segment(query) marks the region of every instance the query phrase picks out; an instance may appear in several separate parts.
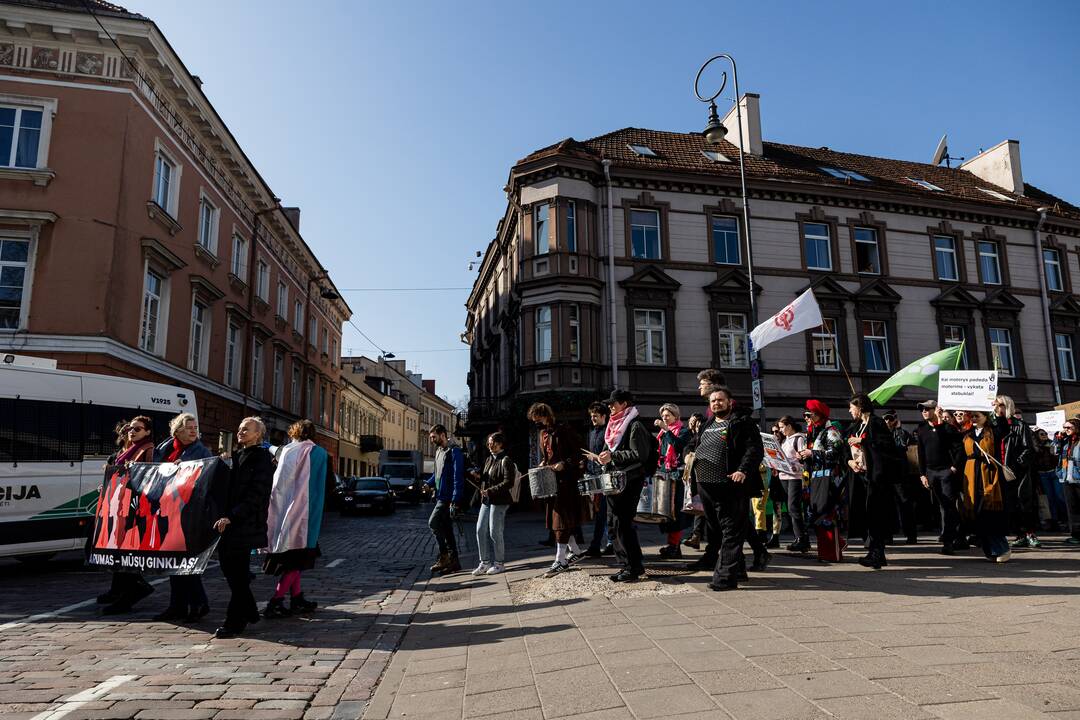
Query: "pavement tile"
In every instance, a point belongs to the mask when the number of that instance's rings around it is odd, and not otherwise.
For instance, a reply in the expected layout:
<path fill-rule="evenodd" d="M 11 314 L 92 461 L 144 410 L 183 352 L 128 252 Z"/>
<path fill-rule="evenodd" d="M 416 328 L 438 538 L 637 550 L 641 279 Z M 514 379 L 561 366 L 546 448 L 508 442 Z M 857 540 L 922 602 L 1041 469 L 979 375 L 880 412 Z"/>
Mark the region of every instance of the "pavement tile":
<path fill-rule="evenodd" d="M 624 702 L 604 671 L 598 665 L 585 668 L 565 670 L 548 673 L 537 677 L 536 688 L 540 698 L 540 703 L 546 717 L 559 717 L 595 711 L 622 707 Z M 634 672 L 640 669 L 635 667 Z"/>
<path fill-rule="evenodd" d="M 805 648 L 834 659 L 840 659 L 887 656 L 891 653 L 882 649 L 870 643 L 858 640 L 839 640 L 824 642 L 804 642 Z"/>
<path fill-rule="evenodd" d="M 694 682 L 707 692 L 714 695 L 762 690 L 779 689 L 785 687 L 777 678 L 755 666 L 745 659 L 740 667 L 692 672 L 691 676 Z"/>
<path fill-rule="evenodd" d="M 842 665 L 822 655 L 813 652 L 805 651 L 777 655 L 757 656 L 752 658 L 753 664 L 776 676 L 807 672 L 825 672 L 845 669 Z"/>
<path fill-rule="evenodd" d="M 688 674 L 681 668 L 669 662 L 651 666 L 624 668 L 610 672 L 611 681 L 620 692 L 683 685 L 693 682 Z"/>
<path fill-rule="evenodd" d="M 503 713 L 516 712 L 541 706 L 535 687 L 527 687 L 513 688 L 485 693 L 465 696 L 464 718 L 471 718 Z"/>
<path fill-rule="evenodd" d="M 992 698 L 990 694 L 952 678 L 938 674 L 924 676 L 889 678 L 884 678 L 876 681 L 881 685 L 905 699 L 919 705 L 962 702 Z"/>
<path fill-rule="evenodd" d="M 397 691 L 403 694 L 418 693 L 457 687 L 464 687 L 465 683 L 466 673 L 464 669 L 432 673 L 417 675 L 406 675 Z"/>
<path fill-rule="evenodd" d="M 781 637 L 768 637 L 764 638 L 757 638 L 726 641 L 731 648 L 744 656 L 751 657 L 766 655 L 777 655 L 807 651 L 806 647 L 789 639 Z"/>
<path fill-rule="evenodd" d="M 998 699 L 923 706 L 924 710 L 943 720 L 1045 720 L 1050 716 L 1020 704 Z"/>
<path fill-rule="evenodd" d="M 993 692 L 1004 699 L 1013 701 L 1043 712 L 1080 711 L 1080 688 L 1057 683 L 1038 683 L 1040 684 L 1007 685 L 994 688 Z"/>
<path fill-rule="evenodd" d="M 948 645 L 924 645 L 920 646 L 898 647 L 891 651 L 900 656 L 925 665 L 965 664 L 979 662 L 988 659 L 959 648 Z"/>
<path fill-rule="evenodd" d="M 779 679 L 800 694 L 812 700 L 850 696 L 862 696 L 889 692 L 884 687 L 847 670 L 815 673 L 803 673 L 781 676 Z"/>
<path fill-rule="evenodd" d="M 881 678 L 924 676 L 930 672 L 927 666 L 898 656 L 888 655 L 890 656 L 855 658 L 842 661 L 849 669 L 864 677 L 873 680 Z"/>
<path fill-rule="evenodd" d="M 856 696 L 822 699 L 815 703 L 839 720 L 931 720 L 935 717 L 916 705 L 905 701 L 891 694 L 878 694 L 866 696 Z"/>
<path fill-rule="evenodd" d="M 531 659 L 532 674 L 538 675 L 554 671 L 596 665 L 598 660 L 591 650 L 584 650 L 573 653 L 563 654 L 550 654 Z M 637 651 L 629 651 L 637 654 Z M 615 653 L 620 656 L 623 653 Z"/>
<path fill-rule="evenodd" d="M 818 720 L 826 717 L 825 713 L 789 689 L 759 690 L 719 695 L 715 696 L 716 702 L 737 720 Z"/>
<path fill-rule="evenodd" d="M 683 685 L 674 687 L 664 687 L 627 692 L 623 692 L 623 699 L 635 716 L 642 719 L 659 717 L 676 716 L 686 713 L 705 711 L 716 712 L 716 705 L 710 696 L 695 686 Z"/>
<path fill-rule="evenodd" d="M 655 651 L 658 644 L 643 634 L 634 634 L 591 640 L 590 645 L 595 653 L 606 653 L 628 651 Z"/>

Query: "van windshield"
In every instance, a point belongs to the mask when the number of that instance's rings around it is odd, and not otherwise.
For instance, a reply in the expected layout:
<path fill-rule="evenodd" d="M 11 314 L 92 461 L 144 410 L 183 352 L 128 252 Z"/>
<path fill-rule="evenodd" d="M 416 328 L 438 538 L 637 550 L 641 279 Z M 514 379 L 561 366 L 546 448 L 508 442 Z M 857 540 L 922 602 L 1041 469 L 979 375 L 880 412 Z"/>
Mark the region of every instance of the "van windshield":
<path fill-rule="evenodd" d="M 413 478 L 416 472 L 415 467 L 411 465 L 384 465 L 382 468 L 382 473 L 385 477 L 398 478 Z"/>

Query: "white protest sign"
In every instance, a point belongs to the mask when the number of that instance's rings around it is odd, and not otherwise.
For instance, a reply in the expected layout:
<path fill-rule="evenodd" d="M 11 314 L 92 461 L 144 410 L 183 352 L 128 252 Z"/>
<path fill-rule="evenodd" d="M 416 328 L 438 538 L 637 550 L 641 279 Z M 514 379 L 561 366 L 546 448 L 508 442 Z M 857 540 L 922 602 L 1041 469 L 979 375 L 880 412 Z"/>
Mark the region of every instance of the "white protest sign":
<path fill-rule="evenodd" d="M 1051 437 L 1054 433 L 1062 431 L 1065 420 L 1065 412 L 1061 409 L 1042 412 L 1036 414 L 1036 418 L 1035 427 L 1045 430 Z"/>
<path fill-rule="evenodd" d="M 959 410 L 992 412 L 994 400 L 998 393 L 998 375 L 996 371 L 952 371 L 942 370 L 939 375 L 937 404 L 948 410 Z"/>
<path fill-rule="evenodd" d="M 775 470 L 793 475 L 797 475 L 801 474 L 803 470 L 801 464 L 787 459 L 783 452 L 780 444 L 774 436 L 768 433 L 761 433 L 764 449 L 764 463 L 769 467 Z"/>

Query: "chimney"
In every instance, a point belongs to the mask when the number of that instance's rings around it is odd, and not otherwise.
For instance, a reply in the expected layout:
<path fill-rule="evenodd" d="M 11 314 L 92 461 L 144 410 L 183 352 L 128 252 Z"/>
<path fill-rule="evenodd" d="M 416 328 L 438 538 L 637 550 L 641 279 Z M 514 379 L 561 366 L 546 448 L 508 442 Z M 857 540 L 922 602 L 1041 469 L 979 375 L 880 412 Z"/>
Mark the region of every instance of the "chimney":
<path fill-rule="evenodd" d="M 406 371 L 406 361 L 399 359 L 395 359 L 391 360 L 384 360 L 385 364 L 391 368 L 404 375 Z"/>
<path fill-rule="evenodd" d="M 434 395 L 435 391 L 436 383 L 434 379 L 424 379 L 422 382 L 423 389 L 428 393 Z"/>
<path fill-rule="evenodd" d="M 760 95 L 755 93 L 744 93 L 740 101 L 743 130 L 742 134 L 746 145 L 743 149 L 744 153 L 759 156 L 763 154 L 760 111 Z M 723 119 L 722 124 L 728 131 L 724 139 L 738 147 L 740 142 L 736 110 L 734 105 Z"/>
<path fill-rule="evenodd" d="M 283 207 L 282 211 L 289 220 L 296 232 L 300 233 L 300 215 L 301 211 L 299 207 Z"/>
<path fill-rule="evenodd" d="M 960 169 L 966 170 L 982 180 L 1019 195 L 1024 195 L 1024 183 L 1021 169 L 1019 140 L 1006 140 L 961 164 Z"/>

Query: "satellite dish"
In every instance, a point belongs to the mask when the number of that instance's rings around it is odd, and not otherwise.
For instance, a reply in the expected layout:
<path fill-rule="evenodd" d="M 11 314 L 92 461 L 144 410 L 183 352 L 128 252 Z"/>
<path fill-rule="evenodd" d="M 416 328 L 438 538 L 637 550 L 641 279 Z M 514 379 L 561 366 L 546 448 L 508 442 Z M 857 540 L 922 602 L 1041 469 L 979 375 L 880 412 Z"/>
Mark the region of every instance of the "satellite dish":
<path fill-rule="evenodd" d="M 936 166 L 941 164 L 942 160 L 948 157 L 947 138 L 947 134 L 944 134 L 938 144 L 934 152 L 931 164 Z"/>

